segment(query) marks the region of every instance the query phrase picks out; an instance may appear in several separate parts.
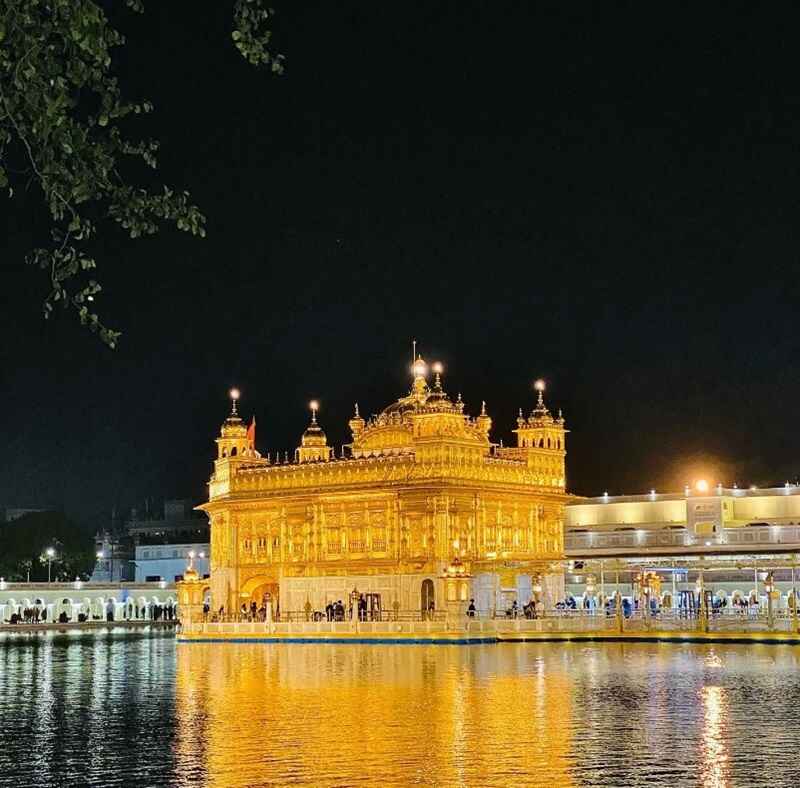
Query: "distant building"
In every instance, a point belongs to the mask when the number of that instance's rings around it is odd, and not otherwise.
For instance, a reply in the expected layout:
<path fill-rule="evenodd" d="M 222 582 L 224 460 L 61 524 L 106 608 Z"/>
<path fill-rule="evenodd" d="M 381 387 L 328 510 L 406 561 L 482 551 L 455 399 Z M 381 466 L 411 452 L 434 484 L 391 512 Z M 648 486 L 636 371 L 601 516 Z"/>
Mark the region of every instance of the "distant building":
<path fill-rule="evenodd" d="M 575 498 L 565 507 L 564 549 L 568 560 L 566 583 L 568 594 L 585 597 L 594 588 L 602 599 L 616 591 L 631 595 L 641 571 L 653 572 L 663 583 L 661 603 L 668 607 L 678 605 L 682 595 L 696 594 L 699 586 L 712 590 L 718 600 L 724 596 L 756 599 L 765 605 L 764 582 L 770 574 L 780 594 L 779 606 L 787 607 L 789 595 L 798 592 L 797 556 L 800 552 L 800 486 L 793 484 L 764 489 L 712 486 L 702 482 L 675 493 L 652 492 L 640 495 Z"/>
<path fill-rule="evenodd" d="M 205 543 L 140 545 L 135 548 L 135 582 L 149 582 L 161 580 L 171 583 L 181 578 L 190 558 L 190 553 L 194 553 L 194 567 L 201 576 L 209 574 L 209 560 L 208 555 L 209 545 Z"/>
<path fill-rule="evenodd" d="M 205 514 L 194 511 L 190 501 L 186 499 L 165 500 L 163 516 L 150 514 L 148 507 L 143 518 L 134 509 L 126 530 L 135 547 L 135 577 L 138 582 L 161 580 L 171 582 L 181 577 L 189 559 L 189 553 L 193 552 L 195 556 L 195 567 L 201 575 L 208 574 L 209 536 L 208 518 Z"/>
<path fill-rule="evenodd" d="M 713 487 L 700 483 L 700 490 L 687 487 L 682 493 L 650 493 L 642 495 L 576 498 L 565 507 L 565 552 L 569 558 L 657 554 L 672 555 L 762 552 L 784 552 L 790 547 L 800 550 L 800 486 L 788 484 L 779 488 L 748 489 Z"/>
<path fill-rule="evenodd" d="M 196 569 L 202 574 L 208 572 L 209 530 L 207 517 L 203 513 L 194 512 L 190 502 L 185 499 L 166 500 L 162 511 L 154 510 L 148 500 L 142 515 L 138 509 L 132 509 L 129 517 L 125 523 L 113 513 L 110 527 L 96 535 L 97 562 L 91 578 L 92 582 L 118 582 L 132 580 L 137 582 L 164 581 L 170 583 L 181 576 L 188 562 L 190 552 L 194 552 Z"/>
<path fill-rule="evenodd" d="M 133 580 L 134 574 L 133 559 L 134 553 L 131 541 L 120 527 L 115 522 L 116 518 L 112 516 L 112 524 L 110 529 L 102 531 L 95 536 L 95 547 L 97 559 L 89 582 L 96 583 L 123 582 Z"/>
<path fill-rule="evenodd" d="M 186 499 L 172 499 L 164 502 L 163 514 L 152 514 L 148 507 L 142 517 L 135 508 L 132 512 L 126 528 L 127 533 L 137 546 L 152 544 L 195 544 L 209 546 L 209 529 L 208 518 L 205 514 L 194 511 L 191 502 Z"/>

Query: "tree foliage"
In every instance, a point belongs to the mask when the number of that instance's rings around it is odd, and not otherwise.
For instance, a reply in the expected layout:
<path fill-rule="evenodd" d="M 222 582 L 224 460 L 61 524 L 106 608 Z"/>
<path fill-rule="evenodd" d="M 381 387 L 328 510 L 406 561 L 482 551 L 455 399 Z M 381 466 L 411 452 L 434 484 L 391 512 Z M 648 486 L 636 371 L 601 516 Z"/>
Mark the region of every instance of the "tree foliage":
<path fill-rule="evenodd" d="M 41 558 L 48 547 L 52 547 L 56 550 L 51 569 L 52 579 L 72 580 L 77 576 L 85 579 L 91 572 L 95 561 L 94 540 L 90 529 L 68 519 L 64 514 L 57 512 L 29 513 L 12 522 L 0 524 L 0 576 L 9 581 L 25 581 L 29 573 L 32 581 L 47 580 L 47 562 Z"/>
<path fill-rule="evenodd" d="M 97 263 L 92 255 L 90 243 L 109 221 L 118 225 L 133 239 L 156 233 L 164 223 L 171 223 L 181 230 L 203 238 L 206 219 L 186 190 L 154 185 L 145 171 L 157 168 L 158 141 L 129 136 L 136 117 L 153 111 L 150 101 L 125 99 L 113 69 L 112 51 L 124 45 L 125 37 L 111 25 L 101 3 L 94 0 L 0 0 L 0 193 L 13 200 L 21 189 L 38 190 L 49 216 L 51 241 L 30 251 L 26 261 L 47 276 L 48 291 L 43 304 L 45 318 L 58 306 L 73 310 L 79 319 L 113 348 L 121 335 L 104 324 L 93 307 L 101 287 L 94 273 Z M 232 37 L 235 47 L 249 63 L 282 73 L 284 59 L 270 50 L 270 25 L 273 11 L 260 0 L 235 0 L 232 4 Z M 144 13 L 143 0 L 123 0 L 132 11 Z"/>

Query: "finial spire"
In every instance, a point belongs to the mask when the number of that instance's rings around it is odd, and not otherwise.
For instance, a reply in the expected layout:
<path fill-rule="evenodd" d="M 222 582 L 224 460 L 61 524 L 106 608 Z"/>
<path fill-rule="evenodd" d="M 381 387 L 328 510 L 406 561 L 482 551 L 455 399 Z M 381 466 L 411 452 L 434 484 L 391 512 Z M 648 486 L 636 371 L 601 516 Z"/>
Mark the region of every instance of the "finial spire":
<path fill-rule="evenodd" d="M 432 365 L 432 369 L 435 374 L 434 389 L 440 392 L 442 388 L 441 381 L 441 375 L 443 371 L 443 366 L 440 362 L 436 362 Z"/>
<path fill-rule="evenodd" d="M 240 397 L 240 392 L 238 388 L 231 388 L 229 392 L 230 397 L 232 402 L 232 407 L 231 416 L 238 416 L 237 404 Z"/>
<path fill-rule="evenodd" d="M 319 408 L 319 404 L 317 400 L 311 400 L 309 404 L 312 413 L 311 424 L 316 426 L 317 422 L 317 412 Z"/>
<path fill-rule="evenodd" d="M 356 418 L 360 418 L 359 407 L 358 403 L 355 403 L 355 411 L 354 415 Z"/>
<path fill-rule="evenodd" d="M 534 389 L 538 392 L 538 396 L 537 407 L 544 407 L 543 394 L 546 387 L 545 381 L 541 378 L 534 381 Z"/>
<path fill-rule="evenodd" d="M 482 400 L 481 405 L 481 410 L 480 415 L 485 416 L 486 414 L 486 404 L 485 400 Z"/>

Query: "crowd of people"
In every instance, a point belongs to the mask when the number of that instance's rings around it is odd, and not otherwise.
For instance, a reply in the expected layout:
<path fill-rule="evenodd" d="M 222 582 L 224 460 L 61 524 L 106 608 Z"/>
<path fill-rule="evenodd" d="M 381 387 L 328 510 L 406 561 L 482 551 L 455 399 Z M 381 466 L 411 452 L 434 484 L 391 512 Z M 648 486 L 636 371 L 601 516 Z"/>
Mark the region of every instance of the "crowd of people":
<path fill-rule="evenodd" d="M 118 603 L 114 600 L 110 599 L 105 602 L 102 612 L 79 611 L 74 619 L 77 623 L 85 623 L 94 621 L 137 620 L 164 621 L 173 621 L 177 619 L 177 606 L 170 600 L 164 604 L 154 601 L 133 605 L 125 604 L 122 608 L 122 616 L 117 620 L 117 611 Z M 62 624 L 71 623 L 73 618 L 66 609 L 60 611 L 57 616 L 53 615 L 49 621 L 47 606 L 37 604 L 19 609 L 11 613 L 4 623 L 15 625 L 25 625 L 56 622 Z"/>

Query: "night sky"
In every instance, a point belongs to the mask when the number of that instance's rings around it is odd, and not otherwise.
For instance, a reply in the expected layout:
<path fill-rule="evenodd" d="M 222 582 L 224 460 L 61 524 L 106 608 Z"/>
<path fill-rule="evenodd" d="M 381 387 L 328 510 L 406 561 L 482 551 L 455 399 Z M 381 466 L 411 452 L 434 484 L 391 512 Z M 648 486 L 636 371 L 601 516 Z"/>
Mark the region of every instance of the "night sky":
<path fill-rule="evenodd" d="M 157 108 L 135 131 L 162 139 L 160 179 L 190 192 L 209 218 L 205 241 L 168 229 L 151 239 L 132 241 L 111 225 L 95 250 L 105 290 L 97 305 L 108 324 L 125 332 L 118 350 L 110 351 L 65 313 L 45 324 L 40 313 L 47 280 L 23 264 L 24 252 L 48 237 L 37 196 L 0 204 L 2 283 L 0 369 L 1 505 L 60 505 L 84 519 L 152 497 L 203 497 L 230 386 L 241 387 L 243 414 L 257 414 L 259 450 L 293 450 L 307 422 L 307 400 L 319 397 L 321 422 L 336 447 L 347 439 L 346 421 L 356 400 L 368 416 L 406 392 L 412 337 L 426 358 L 445 362 L 445 388 L 476 414 L 483 398 L 494 421 L 493 439 L 511 441 L 517 409 L 533 407 L 532 379 L 545 377 L 550 407 L 562 407 L 568 423 L 568 487 L 581 495 L 675 489 L 698 474 L 726 484 L 781 483 L 800 472 L 797 452 L 800 152 L 800 9 L 786 5 L 676 5 L 540 2 L 276 2 L 275 42 L 287 58 L 286 75 L 277 78 L 248 66 L 230 44 L 230 3 L 148 0 L 146 16 L 115 14 L 130 43 L 116 55 L 127 96 L 151 98 Z"/>

